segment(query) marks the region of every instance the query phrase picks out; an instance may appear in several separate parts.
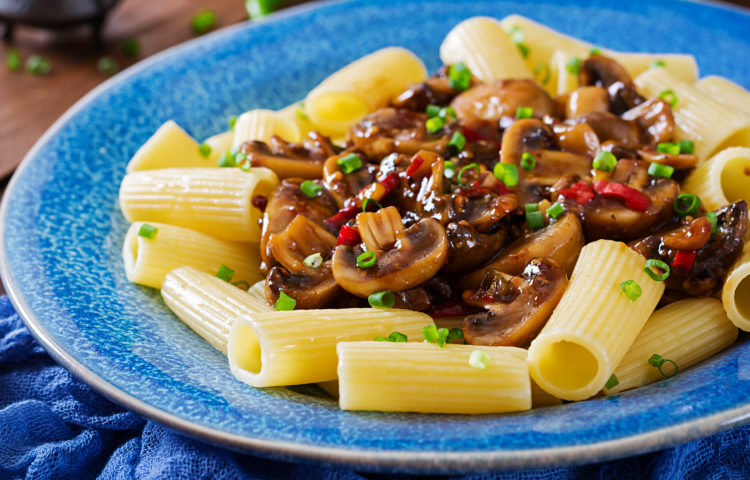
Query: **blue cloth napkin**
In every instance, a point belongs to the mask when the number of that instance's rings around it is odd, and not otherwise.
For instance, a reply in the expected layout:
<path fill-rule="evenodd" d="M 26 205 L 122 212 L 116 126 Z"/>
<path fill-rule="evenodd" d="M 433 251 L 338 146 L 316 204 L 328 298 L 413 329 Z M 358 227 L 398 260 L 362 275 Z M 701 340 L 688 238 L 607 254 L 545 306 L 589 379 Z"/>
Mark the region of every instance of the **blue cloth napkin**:
<path fill-rule="evenodd" d="M 0 298 L 0 478 L 20 478 L 52 480 L 96 478 L 107 479 L 318 479 L 348 480 L 402 478 L 407 477 L 357 472 L 347 469 L 278 461 L 240 454 L 205 445 L 129 412 L 100 396 L 53 361 L 32 337 L 6 297 Z M 618 479 L 750 479 L 750 425 L 662 451 L 610 462 L 571 467 L 455 477 L 470 479 Z"/>

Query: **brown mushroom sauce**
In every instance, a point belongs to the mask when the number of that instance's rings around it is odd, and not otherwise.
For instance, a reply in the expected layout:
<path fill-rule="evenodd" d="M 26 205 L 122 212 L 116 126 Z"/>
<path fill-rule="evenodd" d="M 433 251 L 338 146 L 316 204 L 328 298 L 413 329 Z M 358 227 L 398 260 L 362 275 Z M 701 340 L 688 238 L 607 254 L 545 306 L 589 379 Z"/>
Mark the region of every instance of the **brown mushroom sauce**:
<path fill-rule="evenodd" d="M 563 294 L 581 248 L 587 242 L 603 238 L 624 241 L 644 257 L 658 259 L 673 267 L 662 303 L 689 296 L 709 296 L 719 291 L 728 270 L 741 253 L 748 227 L 748 210 L 744 200 L 718 209 L 713 226 L 702 208 L 679 216 L 674 205 L 681 188 L 673 178 L 648 174 L 654 162 L 674 169 L 674 177 L 682 178 L 699 160 L 692 152 L 661 152 L 658 143 L 675 141 L 674 117 L 668 102 L 641 97 L 625 69 L 609 58 L 595 54 L 581 63 L 578 89 L 554 99 L 533 81 L 508 79 L 485 85 L 473 79 L 466 92 L 452 88 L 447 67 L 398 96 L 388 107 L 374 112 L 352 126 L 343 150 L 316 132 L 296 146 L 274 138 L 271 145 L 251 141 L 241 147 L 253 164 L 267 166 L 285 178 L 263 207 L 261 254 L 267 278 L 266 298 L 272 306 L 282 291 L 297 300 L 297 308 L 327 308 L 367 306 L 367 296 L 386 289 L 395 295 L 394 307 L 424 311 L 436 317 L 463 317 L 464 340 L 470 344 L 526 346 L 544 325 Z M 601 152 L 609 152 L 618 160 L 610 172 L 591 168 L 594 158 Z M 321 188 L 311 197 L 299 190 L 305 177 Z M 365 252 L 376 253 L 372 266 L 358 264 L 358 257 Z M 527 203 L 536 207 L 542 224 L 526 218 Z M 312 267 L 304 262 L 304 256 L 319 253 L 322 261 Z M 352 153 L 356 158 L 353 172 L 341 165 Z M 557 203 L 564 210 L 552 216 L 547 209 Z M 438 128 L 427 128 L 430 117 L 440 119 Z"/>

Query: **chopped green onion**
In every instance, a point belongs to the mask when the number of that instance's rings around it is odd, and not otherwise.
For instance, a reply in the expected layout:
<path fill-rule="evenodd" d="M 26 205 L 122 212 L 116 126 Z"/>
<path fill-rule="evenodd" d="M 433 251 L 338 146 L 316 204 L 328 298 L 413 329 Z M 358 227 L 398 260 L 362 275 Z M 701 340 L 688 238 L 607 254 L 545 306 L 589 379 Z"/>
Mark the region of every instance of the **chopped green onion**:
<path fill-rule="evenodd" d="M 307 266 L 314 268 L 318 268 L 322 265 L 324 260 L 321 253 L 317 252 L 306 257 L 303 262 Z"/>
<path fill-rule="evenodd" d="M 362 268 L 369 268 L 375 265 L 377 260 L 375 252 L 371 251 L 365 251 L 357 257 L 356 262 L 357 267 Z"/>
<path fill-rule="evenodd" d="M 247 172 L 251 170 L 252 165 L 247 156 L 244 152 L 237 152 L 234 156 L 234 160 L 236 165 L 242 170 Z"/>
<path fill-rule="evenodd" d="M 246 281 L 242 280 L 234 282 L 231 282 L 232 285 L 237 287 L 238 288 L 243 288 L 240 286 L 244 286 L 244 290 L 248 290 L 250 288 L 250 284 Z"/>
<path fill-rule="evenodd" d="M 216 274 L 216 277 L 226 282 L 230 281 L 235 272 L 234 270 L 223 264 L 222 264 Z"/>
<path fill-rule="evenodd" d="M 609 390 L 613 388 L 619 384 L 619 381 L 615 374 L 613 373 L 607 381 L 605 385 L 605 388 Z"/>
<path fill-rule="evenodd" d="M 463 62 L 459 62 L 449 67 L 449 76 L 451 88 L 455 90 L 462 91 L 467 90 L 471 83 L 471 79 L 472 75 L 471 72 Z"/>
<path fill-rule="evenodd" d="M 25 65 L 26 69 L 30 74 L 35 75 L 46 75 L 50 73 L 52 69 L 51 61 L 46 57 L 41 55 L 31 55 L 26 61 Z"/>
<path fill-rule="evenodd" d="M 533 107 L 525 106 L 521 106 L 523 107 L 517 107 L 516 111 L 515 116 L 518 119 L 531 118 L 533 115 Z"/>
<path fill-rule="evenodd" d="M 668 103 L 671 107 L 675 107 L 678 101 L 677 97 L 675 93 L 672 89 L 667 89 L 659 92 L 658 98 L 663 100 Z"/>
<path fill-rule="evenodd" d="M 447 337 L 446 342 L 450 343 L 453 340 L 459 338 L 463 339 L 463 332 L 461 328 L 451 328 L 449 332 Z"/>
<path fill-rule="evenodd" d="M 653 354 L 648 360 L 649 364 L 657 368 L 660 374 L 666 378 L 674 377 L 679 372 L 679 368 L 677 364 L 673 360 L 665 359 L 659 354 Z M 674 371 L 667 375 L 662 369 L 665 363 L 670 363 L 673 365 Z"/>
<path fill-rule="evenodd" d="M 438 116 L 434 117 L 428 119 L 425 123 L 426 130 L 430 133 L 435 133 L 439 131 L 445 124 L 445 120 Z"/>
<path fill-rule="evenodd" d="M 287 0 L 245 0 L 245 7 L 249 18 L 254 19 L 260 18 L 270 14 L 285 2 Z"/>
<path fill-rule="evenodd" d="M 474 350 L 471 354 L 468 362 L 471 367 L 482 370 L 486 369 L 488 365 L 490 358 L 488 354 L 484 351 L 480 350 Z"/>
<path fill-rule="evenodd" d="M 368 302 L 372 308 L 390 308 L 394 305 L 395 301 L 395 297 L 391 292 L 387 291 L 383 291 L 371 294 L 368 298 Z"/>
<path fill-rule="evenodd" d="M 697 213 L 701 205 L 701 199 L 695 194 L 684 193 L 677 196 L 673 205 L 675 212 L 681 216 L 694 215 Z"/>
<path fill-rule="evenodd" d="M 465 171 L 471 169 L 475 169 L 478 175 L 482 174 L 480 168 L 477 163 L 472 163 L 470 164 L 465 166 L 461 168 L 458 175 L 457 180 L 459 184 L 462 184 L 463 182 L 462 176 Z"/>
<path fill-rule="evenodd" d="M 650 65 L 651 68 L 662 68 L 666 67 L 666 62 L 660 59 L 656 59 L 658 60 L 654 60 Z"/>
<path fill-rule="evenodd" d="M 527 211 L 525 216 L 527 225 L 532 229 L 536 230 L 537 229 L 544 227 L 544 221 L 541 212 L 537 211 Z"/>
<path fill-rule="evenodd" d="M 232 115 L 228 117 L 227 122 L 228 120 L 228 126 L 233 133 L 237 119 L 237 116 L 233 115 Z"/>
<path fill-rule="evenodd" d="M 644 270 L 654 281 L 664 281 L 669 277 L 670 273 L 670 268 L 668 264 L 660 260 L 656 259 L 650 259 L 645 262 Z M 661 269 L 663 272 L 659 274 L 655 268 Z"/>
<path fill-rule="evenodd" d="M 286 294 L 281 290 L 279 297 L 275 304 L 275 309 L 278 311 L 291 311 L 295 309 L 296 304 L 296 300 Z"/>
<path fill-rule="evenodd" d="M 129 57 L 136 57 L 140 52 L 140 43 L 134 38 L 127 38 L 122 43 L 122 52 L 124 56 Z"/>
<path fill-rule="evenodd" d="M 639 284 L 632 280 L 626 280 L 620 284 L 620 287 L 630 301 L 635 301 L 642 294 L 642 290 Z"/>
<path fill-rule="evenodd" d="M 116 74 L 119 70 L 119 66 L 117 62 L 113 58 L 109 56 L 105 56 L 100 58 L 97 64 L 98 71 L 103 74 L 109 76 Z"/>
<path fill-rule="evenodd" d="M 526 170 L 531 170 L 535 167 L 536 163 L 536 161 L 535 157 L 531 154 L 527 152 L 524 152 L 522 156 L 521 163 L 522 168 Z"/>
<path fill-rule="evenodd" d="M 150 239 L 154 239 L 158 232 L 158 228 L 145 223 L 141 225 L 138 231 L 138 236 Z"/>
<path fill-rule="evenodd" d="M 206 7 L 200 10 L 192 17 L 190 25 L 193 32 L 200 35 L 205 33 L 215 26 L 217 19 L 216 13 Z"/>
<path fill-rule="evenodd" d="M 318 196 L 322 193 L 322 187 L 316 184 L 310 180 L 305 180 L 300 184 L 300 189 L 306 196 L 310 198 L 314 198 Z"/>
<path fill-rule="evenodd" d="M 524 59 L 528 58 L 530 51 L 530 49 L 528 45 L 524 43 L 516 43 L 516 45 L 521 55 Z"/>
<path fill-rule="evenodd" d="M 408 337 L 404 334 L 401 333 L 397 331 L 393 331 L 389 336 L 389 339 L 394 342 L 399 343 L 404 343 L 408 341 Z"/>
<path fill-rule="evenodd" d="M 559 202 L 555 202 L 549 207 L 548 207 L 546 211 L 547 215 L 554 219 L 557 219 L 563 212 L 564 214 L 564 208 Z"/>
<path fill-rule="evenodd" d="M 656 177 L 669 178 L 671 177 L 674 171 L 674 168 L 668 165 L 661 164 L 656 162 L 654 162 L 649 165 L 648 174 Z"/>
<path fill-rule="evenodd" d="M 227 150 L 223 156 L 219 159 L 218 163 L 218 167 L 236 167 L 237 165 L 235 159 L 235 155 L 233 155 L 231 151 Z"/>
<path fill-rule="evenodd" d="M 439 112 L 439 116 L 447 122 L 449 121 L 449 117 L 452 116 L 454 120 L 457 119 L 457 115 L 455 111 L 452 107 L 448 106 L 448 107 L 441 108 Z"/>
<path fill-rule="evenodd" d="M 455 175 L 455 164 L 451 161 L 445 161 L 444 164 L 444 170 L 443 175 L 447 178 L 453 178 Z"/>
<path fill-rule="evenodd" d="M 706 216 L 711 226 L 711 233 L 714 234 L 717 232 L 717 214 L 714 212 L 707 212 Z"/>
<path fill-rule="evenodd" d="M 440 106 L 431 104 L 426 107 L 426 113 L 429 119 L 430 118 L 440 116 L 441 108 Z"/>
<path fill-rule="evenodd" d="M 690 140 L 681 140 L 679 141 L 680 153 L 691 154 L 693 154 L 695 149 L 694 141 Z"/>
<path fill-rule="evenodd" d="M 528 203 L 524 206 L 526 214 L 527 213 L 532 212 L 538 212 L 539 208 L 538 203 Z"/>
<path fill-rule="evenodd" d="M 535 68 L 533 73 L 535 78 L 543 85 L 545 85 L 549 82 L 551 78 L 551 74 L 549 65 L 543 62 L 538 64 Z M 540 79 L 540 74 L 544 74 L 542 75 Z"/>
<path fill-rule="evenodd" d="M 199 154 L 205 158 L 209 157 L 212 151 L 211 147 L 209 145 L 204 142 L 199 147 Z"/>
<path fill-rule="evenodd" d="M 422 328 L 421 331 L 425 341 L 431 343 L 435 343 L 438 339 L 438 332 L 437 327 L 433 324 L 434 325 L 429 325 Z"/>
<path fill-rule="evenodd" d="M 662 142 L 657 145 L 657 151 L 660 153 L 664 153 L 672 155 L 676 155 L 680 154 L 680 146 L 678 143 L 666 142 Z"/>
<path fill-rule="evenodd" d="M 358 155 L 354 153 L 350 153 L 338 159 L 337 163 L 339 167 L 344 174 L 349 174 L 361 168 L 363 164 L 361 159 Z"/>
<path fill-rule="evenodd" d="M 446 342 L 449 335 L 449 330 L 446 328 L 441 328 L 437 330 L 437 332 L 438 336 L 437 341 L 439 347 L 443 347 Z"/>
<path fill-rule="evenodd" d="M 366 198 L 363 202 L 362 207 L 362 211 L 366 213 L 368 206 L 369 202 L 373 202 L 377 205 L 378 209 L 379 209 L 383 208 L 381 204 L 376 200 L 371 198 Z"/>
<path fill-rule="evenodd" d="M 582 63 L 580 58 L 576 56 L 569 60 L 566 64 L 566 69 L 570 74 L 574 75 L 578 75 L 580 71 L 581 63 Z"/>
<path fill-rule="evenodd" d="M 382 336 L 376 336 L 374 340 L 376 341 L 380 341 L 391 342 L 392 340 L 390 338 Z"/>
<path fill-rule="evenodd" d="M 601 55 L 602 53 L 601 49 L 598 47 L 594 47 L 589 50 L 589 55 Z"/>
<path fill-rule="evenodd" d="M 511 37 L 512 43 L 520 43 L 524 41 L 525 35 L 521 27 L 517 25 L 513 25 L 508 31 L 508 33 Z"/>
<path fill-rule="evenodd" d="M 309 119 L 308 115 L 304 112 L 305 106 L 304 102 L 299 102 L 297 106 L 297 110 L 295 112 L 296 116 L 300 119 L 305 121 L 309 121 Z"/>
<path fill-rule="evenodd" d="M 462 151 L 466 143 L 466 139 L 464 135 L 459 132 L 454 132 L 449 142 L 449 146 L 453 148 L 457 152 Z"/>
<path fill-rule="evenodd" d="M 22 65 L 22 61 L 20 51 L 16 48 L 12 47 L 7 50 L 6 61 L 6 66 L 8 70 L 12 71 L 16 71 L 20 70 Z"/>
<path fill-rule="evenodd" d="M 608 172 L 612 172 L 617 164 L 617 159 L 611 152 L 601 151 L 597 153 L 592 164 L 593 168 L 600 171 Z"/>
<path fill-rule="evenodd" d="M 494 166 L 493 173 L 496 178 L 502 181 L 505 185 L 509 187 L 513 187 L 517 185 L 519 177 L 518 172 L 516 165 L 510 164 L 499 163 Z"/>

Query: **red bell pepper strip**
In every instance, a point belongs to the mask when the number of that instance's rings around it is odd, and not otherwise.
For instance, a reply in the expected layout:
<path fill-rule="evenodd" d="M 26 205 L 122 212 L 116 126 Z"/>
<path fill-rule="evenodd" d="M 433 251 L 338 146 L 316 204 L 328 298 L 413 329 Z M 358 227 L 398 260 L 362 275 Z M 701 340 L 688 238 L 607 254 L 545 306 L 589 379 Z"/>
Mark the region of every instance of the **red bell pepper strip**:
<path fill-rule="evenodd" d="M 356 202 L 351 201 L 347 201 L 344 207 L 337 213 L 334 216 L 330 217 L 324 221 L 325 223 L 333 233 L 338 232 L 344 224 L 355 217 L 360 210 L 356 205 Z"/>
<path fill-rule="evenodd" d="M 566 198 L 575 201 L 580 204 L 584 205 L 594 198 L 595 194 L 589 185 L 585 181 L 581 180 L 569 188 L 561 190 L 560 194 Z"/>
<path fill-rule="evenodd" d="M 697 255 L 697 251 L 677 251 L 673 263 L 673 269 L 677 274 L 682 275 L 688 275 L 692 269 Z"/>
<path fill-rule="evenodd" d="M 622 184 L 613 182 L 608 182 L 599 193 L 604 197 L 609 198 L 616 198 L 624 201 L 626 207 L 641 212 L 646 211 L 650 203 L 649 198 L 637 190 Z M 598 182 L 605 182 L 602 180 Z M 597 188 L 595 184 L 595 190 Z"/>
<path fill-rule="evenodd" d="M 342 226 L 337 239 L 337 245 L 341 245 L 354 246 L 361 243 L 361 237 L 356 227 L 353 227 L 344 225 Z"/>
<path fill-rule="evenodd" d="M 414 174 L 424 162 L 423 158 L 419 156 L 416 156 L 411 162 L 406 172 L 406 175 L 411 178 Z"/>

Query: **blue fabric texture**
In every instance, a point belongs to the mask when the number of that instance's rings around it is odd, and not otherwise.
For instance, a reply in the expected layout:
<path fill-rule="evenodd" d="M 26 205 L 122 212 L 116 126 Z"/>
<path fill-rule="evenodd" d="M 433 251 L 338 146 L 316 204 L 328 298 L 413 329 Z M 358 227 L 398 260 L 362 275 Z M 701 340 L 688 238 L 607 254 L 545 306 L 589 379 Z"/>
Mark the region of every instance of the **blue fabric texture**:
<path fill-rule="evenodd" d="M 345 469 L 277 461 L 231 452 L 197 442 L 127 411 L 100 396 L 53 361 L 32 337 L 6 297 L 0 299 L 0 478 L 22 478 L 48 480 L 99 478 L 104 479 L 328 479 L 343 480 L 407 478 L 403 475 L 372 474 Z M 662 451 L 610 462 L 570 467 L 454 477 L 476 480 L 514 479 L 618 479 L 747 479 L 750 474 L 750 425 Z"/>

